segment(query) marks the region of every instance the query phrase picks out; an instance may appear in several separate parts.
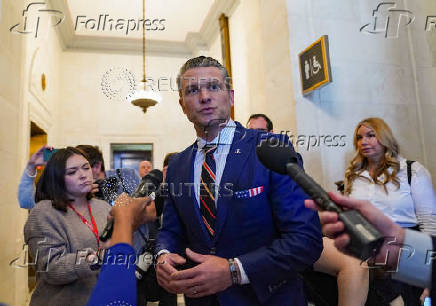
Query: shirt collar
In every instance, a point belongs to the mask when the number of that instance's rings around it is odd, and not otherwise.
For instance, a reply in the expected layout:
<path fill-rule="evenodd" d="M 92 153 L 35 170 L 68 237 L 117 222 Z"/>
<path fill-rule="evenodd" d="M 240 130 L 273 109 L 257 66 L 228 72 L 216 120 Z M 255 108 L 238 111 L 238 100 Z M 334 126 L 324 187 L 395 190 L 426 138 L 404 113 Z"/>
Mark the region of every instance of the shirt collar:
<path fill-rule="evenodd" d="M 231 145 L 233 139 L 234 133 L 236 126 L 235 122 L 230 118 L 226 125 L 220 132 L 212 141 L 208 142 L 204 139 L 198 136 L 196 141 L 199 150 L 202 150 L 205 145 L 208 144 L 218 144 L 218 148 L 222 145 Z"/>

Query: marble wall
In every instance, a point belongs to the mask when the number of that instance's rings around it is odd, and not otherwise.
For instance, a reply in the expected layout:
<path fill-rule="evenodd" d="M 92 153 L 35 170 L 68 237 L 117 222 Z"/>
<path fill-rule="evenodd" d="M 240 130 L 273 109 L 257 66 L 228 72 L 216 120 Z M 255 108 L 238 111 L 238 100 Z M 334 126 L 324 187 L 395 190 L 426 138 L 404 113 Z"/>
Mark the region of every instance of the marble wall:
<path fill-rule="evenodd" d="M 436 16 L 436 3 L 433 1 L 409 1 L 404 3 L 416 16 L 413 27 L 408 32 L 410 41 L 409 50 L 412 60 L 415 91 L 415 98 L 417 102 L 419 125 L 421 140 L 421 145 L 423 148 L 423 154 L 426 161 L 426 165 L 432 174 L 434 184 L 436 180 L 436 139 L 432 136 L 436 128 L 436 124 L 433 117 L 436 113 L 436 102 L 434 98 L 436 95 L 436 89 L 434 85 L 436 80 L 436 27 L 426 28 L 427 16 Z"/>
<path fill-rule="evenodd" d="M 372 13 L 380 2 L 375 0 L 332 1 L 316 0 L 301 1 L 297 0 L 287 0 L 287 7 L 290 38 L 290 52 L 297 113 L 297 126 L 299 135 L 346 135 L 346 145 L 342 147 L 317 146 L 301 151 L 305 160 L 306 170 L 327 189 L 334 189 L 333 182 L 343 178 L 344 170 L 353 153 L 352 137 L 355 126 L 361 119 L 371 116 L 381 117 L 390 125 L 400 144 L 402 154 L 407 158 L 420 161 L 436 175 L 430 157 L 434 141 L 429 136 L 431 129 L 429 119 L 434 112 L 431 101 L 431 83 L 434 74 L 429 61 L 428 51 L 429 45 L 425 39 L 425 34 L 422 22 L 425 14 L 430 13 L 428 8 L 421 5 L 432 1 L 419 1 L 420 5 L 412 6 L 415 1 L 396 1 L 397 8 L 414 10 L 417 19 L 408 27 L 401 21 L 398 38 L 385 38 L 383 34 L 367 34 L 359 31 L 362 26 L 373 21 Z M 334 82 L 306 96 L 301 95 L 300 76 L 297 54 L 323 35 L 329 35 L 331 66 Z M 421 79 L 426 68 L 426 85 Z"/>
<path fill-rule="evenodd" d="M 110 143 L 153 143 L 153 157 L 154 167 L 161 169 L 165 153 L 182 150 L 194 141 L 195 135 L 191 124 L 186 118 L 179 105 L 176 79 L 179 67 L 187 60 L 183 57 L 167 57 L 147 56 L 147 79 L 150 79 L 150 88 L 157 91 L 160 87 L 160 93 L 163 99 L 161 103 L 148 109 L 145 115 L 140 108 L 131 105 L 126 99 L 110 99 L 104 93 L 101 85 L 103 76 L 112 69 L 124 68 L 131 72 L 138 82 L 142 77 L 142 57 L 138 54 L 125 54 L 114 52 L 96 52 L 75 50 L 62 53 L 62 69 L 60 73 L 61 85 L 60 90 L 62 98 L 58 106 L 61 120 L 54 134 L 55 140 L 54 145 L 59 146 L 85 144 L 99 145 L 103 152 L 106 168 L 111 168 Z M 115 82 L 111 82 L 112 86 L 118 86 Z"/>
<path fill-rule="evenodd" d="M 230 32 L 233 78 L 235 93 L 235 118 L 245 124 L 252 113 L 266 113 L 274 123 L 275 132 L 286 131 L 295 132 L 295 103 L 293 95 L 289 46 L 289 34 L 286 11 L 286 4 L 284 0 L 272 1 L 250 0 L 241 0 L 238 6 L 230 17 Z"/>
<path fill-rule="evenodd" d="M 11 26 L 21 21 L 21 17 L 24 1 L 5 0 L 0 2 L 0 35 L 1 39 L 0 50 L 0 154 L 1 158 L 0 167 L 0 190 L 2 190 L 2 196 L 0 200 L 0 242 L 1 246 L 0 259 L 0 301 L 14 305 L 21 305 L 26 300 L 27 280 L 27 269 L 14 268 L 9 265 L 10 261 L 21 253 L 23 244 L 22 231 L 27 212 L 18 208 L 16 192 L 20 174 L 21 159 L 24 153 L 22 146 L 23 140 L 20 133 L 23 103 L 22 89 L 23 63 L 24 38 L 19 35 L 13 35 L 8 31 Z"/>

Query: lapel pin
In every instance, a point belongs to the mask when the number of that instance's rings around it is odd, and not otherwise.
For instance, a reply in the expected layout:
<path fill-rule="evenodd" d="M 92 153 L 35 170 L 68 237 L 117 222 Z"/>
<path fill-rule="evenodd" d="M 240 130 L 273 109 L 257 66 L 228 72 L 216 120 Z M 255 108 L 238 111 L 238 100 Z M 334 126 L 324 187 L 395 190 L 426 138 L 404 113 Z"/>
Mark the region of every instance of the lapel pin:
<path fill-rule="evenodd" d="M 241 154 L 241 152 L 239 148 L 237 150 L 236 148 L 235 154 Z"/>

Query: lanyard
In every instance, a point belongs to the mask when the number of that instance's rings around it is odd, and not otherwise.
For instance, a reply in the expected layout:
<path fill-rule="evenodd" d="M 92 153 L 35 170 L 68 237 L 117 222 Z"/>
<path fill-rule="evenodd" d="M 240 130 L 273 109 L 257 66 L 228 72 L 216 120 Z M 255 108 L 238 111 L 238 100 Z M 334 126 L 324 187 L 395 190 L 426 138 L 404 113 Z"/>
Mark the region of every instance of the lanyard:
<path fill-rule="evenodd" d="M 89 202 L 87 203 L 91 220 L 92 224 L 92 227 L 91 225 L 86 219 L 86 218 L 77 211 L 76 210 L 70 203 L 68 205 L 79 217 L 84 224 L 88 226 L 89 229 L 93 232 L 96 237 L 96 238 L 99 250 L 100 249 L 99 240 L 98 228 L 97 227 L 93 216 Z"/>

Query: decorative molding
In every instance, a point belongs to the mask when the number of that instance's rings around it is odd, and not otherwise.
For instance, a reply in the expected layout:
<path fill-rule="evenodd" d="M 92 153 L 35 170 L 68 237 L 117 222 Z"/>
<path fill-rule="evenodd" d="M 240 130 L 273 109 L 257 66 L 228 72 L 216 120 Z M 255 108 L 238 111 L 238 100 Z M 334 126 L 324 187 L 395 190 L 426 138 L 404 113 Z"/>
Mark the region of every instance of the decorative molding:
<path fill-rule="evenodd" d="M 66 49 L 110 50 L 111 51 L 117 51 L 134 52 L 140 54 L 142 53 L 142 44 L 140 40 L 113 37 L 109 38 L 100 36 L 95 36 L 75 35 L 72 40 L 71 40 L 65 45 Z M 184 42 L 177 42 L 157 40 L 147 40 L 146 53 L 149 55 L 160 55 L 165 54 L 167 55 L 190 56 L 191 52 Z"/>
<path fill-rule="evenodd" d="M 29 80 L 28 87 L 28 91 L 34 99 L 33 101 L 37 101 L 38 103 L 29 102 L 30 105 L 35 105 L 34 109 L 39 108 L 43 112 L 44 112 L 48 115 L 43 117 L 51 117 L 51 112 L 47 105 L 47 101 L 44 99 L 41 88 L 40 83 L 40 76 L 38 71 L 34 71 L 36 59 L 40 49 L 38 46 L 35 50 L 32 56 L 28 73 Z"/>
<path fill-rule="evenodd" d="M 175 41 L 147 40 L 147 54 L 154 55 L 176 56 L 189 57 L 201 50 L 208 50 L 216 38 L 219 33 L 218 17 L 223 13 L 230 17 L 234 10 L 239 4 L 240 0 L 215 0 L 203 22 L 200 32 L 191 32 L 186 35 L 185 41 L 181 42 Z M 56 29 L 61 38 L 64 49 L 74 49 L 107 50 L 113 51 L 134 52 L 140 53 L 141 49 L 141 39 L 124 38 L 83 35 L 77 35 L 74 30 L 74 23 L 66 0 L 47 0 L 50 8 L 58 10 L 65 14 L 65 20 Z"/>
<path fill-rule="evenodd" d="M 47 133 L 47 135 L 51 134 L 50 130 L 52 126 L 53 125 L 51 120 L 50 119 L 51 117 L 46 113 L 44 109 L 41 108 L 39 104 L 33 103 L 29 103 L 29 121 L 33 121 L 34 122 Z"/>
<path fill-rule="evenodd" d="M 125 135 L 107 134 L 103 134 L 99 139 L 99 146 L 102 152 L 105 161 L 105 165 L 106 169 L 111 169 L 113 166 L 113 162 L 111 154 L 111 144 L 143 144 L 145 143 L 153 145 L 152 155 L 152 159 L 155 164 L 156 162 L 156 158 L 162 156 L 163 160 L 164 153 L 160 151 L 163 149 L 161 145 L 162 141 L 162 136 L 157 134 L 151 135 L 129 134 Z M 159 162 L 161 159 L 158 158 Z"/>
<path fill-rule="evenodd" d="M 230 17 L 235 9 L 239 4 L 240 0 L 215 0 L 209 11 L 208 15 L 206 17 L 200 30 L 200 36 L 209 48 L 214 41 L 217 35 L 219 35 L 219 19 L 220 15 L 224 13 L 226 15 Z"/>
<path fill-rule="evenodd" d="M 200 51 L 206 51 L 209 49 L 208 45 L 204 41 L 201 36 L 200 33 L 193 32 L 189 32 L 186 37 L 185 42 L 187 46 L 191 53 L 191 54 L 195 54 L 199 52 Z"/>

